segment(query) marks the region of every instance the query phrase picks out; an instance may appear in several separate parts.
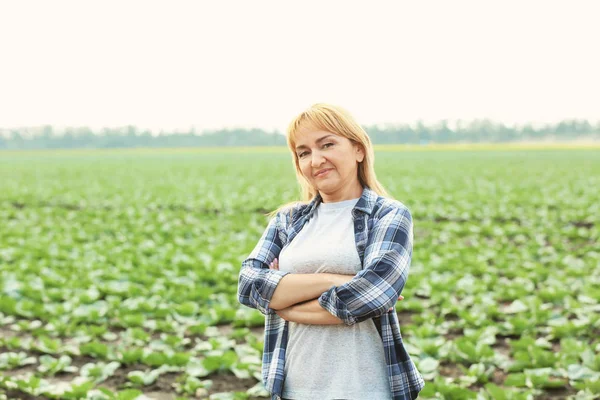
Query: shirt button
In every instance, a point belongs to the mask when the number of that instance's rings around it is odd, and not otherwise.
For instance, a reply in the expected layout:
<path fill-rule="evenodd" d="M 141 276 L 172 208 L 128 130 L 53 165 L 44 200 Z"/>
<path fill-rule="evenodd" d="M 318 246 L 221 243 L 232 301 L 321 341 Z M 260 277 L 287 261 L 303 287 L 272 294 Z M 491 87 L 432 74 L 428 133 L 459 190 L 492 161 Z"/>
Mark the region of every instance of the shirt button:
<path fill-rule="evenodd" d="M 364 229 L 363 228 L 363 225 L 361 224 L 360 224 L 356 227 L 360 230 Z"/>

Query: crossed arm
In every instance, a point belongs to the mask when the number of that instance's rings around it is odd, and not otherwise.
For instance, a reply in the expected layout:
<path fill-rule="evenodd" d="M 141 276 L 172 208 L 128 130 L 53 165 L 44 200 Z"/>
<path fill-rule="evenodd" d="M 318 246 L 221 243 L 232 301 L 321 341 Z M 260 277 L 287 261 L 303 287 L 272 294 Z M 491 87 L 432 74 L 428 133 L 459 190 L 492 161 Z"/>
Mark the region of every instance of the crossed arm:
<path fill-rule="evenodd" d="M 313 324 L 324 325 L 343 324 L 343 321 L 333 315 L 319 304 L 317 299 L 324 292 L 334 285 L 340 285 L 351 280 L 353 276 L 336 274 L 322 273 L 318 274 L 288 274 L 281 279 L 275 291 L 271 300 L 270 307 L 282 318 L 289 321 L 305 324 Z M 278 271 L 278 264 L 276 258 L 269 268 Z"/>
<path fill-rule="evenodd" d="M 324 325 L 344 324 L 342 320 L 334 316 L 320 305 L 317 298 L 306 302 L 296 304 L 281 310 L 276 310 L 276 313 L 284 320 L 303 324 Z"/>
<path fill-rule="evenodd" d="M 258 310 L 265 315 L 276 313 L 285 320 L 308 324 L 341 324 L 352 325 L 391 312 L 398 300 L 402 300 L 401 292 L 406 282 L 411 259 L 413 233 L 411 213 L 404 207 L 388 207 L 378 215 L 369 235 L 364 261 L 365 267 L 354 276 L 322 273 L 310 274 L 293 274 L 287 271 L 281 271 L 267 264 L 278 256 L 286 240 L 286 232 L 280 227 L 287 224 L 279 219 L 285 216 L 281 213 L 271 219 L 267 228 L 252 252 L 243 262 L 238 281 L 238 301 L 242 304 Z"/>
<path fill-rule="evenodd" d="M 354 275 L 331 274 L 327 273 L 321 273 L 319 274 L 289 274 L 285 276 L 281 280 L 273 295 L 271 302 L 271 307 L 283 320 L 304 324 L 324 325 L 345 324 L 342 320 L 333 315 L 319 304 L 318 297 L 333 285 L 341 285 L 352 280 Z M 270 269 L 278 270 L 278 263 L 276 258 L 270 265 Z M 401 301 L 404 296 L 400 296 Z"/>

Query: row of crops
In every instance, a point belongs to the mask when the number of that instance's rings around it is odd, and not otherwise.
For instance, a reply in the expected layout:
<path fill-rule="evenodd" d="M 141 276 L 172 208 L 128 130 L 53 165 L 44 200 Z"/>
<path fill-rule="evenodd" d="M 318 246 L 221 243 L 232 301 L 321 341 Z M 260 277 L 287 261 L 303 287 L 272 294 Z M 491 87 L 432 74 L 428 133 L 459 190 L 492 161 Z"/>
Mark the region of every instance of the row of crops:
<path fill-rule="evenodd" d="M 265 213 L 299 195 L 289 154 L 283 149 L 209 152 L 186 150 L 0 153 L 0 399 L 257 399 L 269 396 L 260 383 L 263 315 L 236 302 L 238 269 L 266 227 Z M 414 218 L 415 245 L 409 280 L 397 309 L 405 343 L 427 384 L 420 397 L 446 399 L 600 399 L 600 201 L 600 152 L 596 150 L 509 149 L 412 151 L 378 148 L 375 165 L 380 180 L 393 196 L 408 206 Z"/>

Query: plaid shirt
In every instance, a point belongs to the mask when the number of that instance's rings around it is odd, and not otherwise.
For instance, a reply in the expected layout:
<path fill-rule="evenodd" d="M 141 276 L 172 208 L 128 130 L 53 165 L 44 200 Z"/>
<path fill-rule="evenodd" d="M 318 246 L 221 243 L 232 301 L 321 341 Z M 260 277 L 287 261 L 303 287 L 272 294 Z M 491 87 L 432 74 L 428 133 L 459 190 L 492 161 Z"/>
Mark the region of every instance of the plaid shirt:
<path fill-rule="evenodd" d="M 396 310 L 388 311 L 396 302 L 407 280 L 412 253 L 413 231 L 412 217 L 407 207 L 399 201 L 380 196 L 368 187 L 364 187 L 360 198 L 352 211 L 356 245 L 363 268 L 351 281 L 339 286 L 333 286 L 318 298 L 320 305 L 349 326 L 372 318 L 382 339 L 393 400 L 415 399 L 425 384 L 404 346 Z M 288 322 L 280 317 L 268 305 L 279 282 L 288 272 L 269 269 L 269 265 L 280 253 L 285 246 L 290 243 L 312 216 L 322 198 L 318 193 L 309 204 L 297 203 L 293 208 L 293 217 L 289 218 L 289 208 L 280 212 L 272 218 L 255 248 L 242 263 L 238 284 L 238 299 L 241 304 L 258 310 L 265 315 L 265 335 L 262 368 L 263 383 L 272 396 L 271 400 L 281 400 L 284 380 L 284 367 L 288 334 Z"/>

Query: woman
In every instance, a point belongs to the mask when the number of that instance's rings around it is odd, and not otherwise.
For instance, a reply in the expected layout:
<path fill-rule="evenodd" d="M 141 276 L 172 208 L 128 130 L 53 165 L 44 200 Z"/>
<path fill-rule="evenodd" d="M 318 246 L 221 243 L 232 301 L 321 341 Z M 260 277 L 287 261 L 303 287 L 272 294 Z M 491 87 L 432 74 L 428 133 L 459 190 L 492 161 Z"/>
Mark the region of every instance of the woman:
<path fill-rule="evenodd" d="M 287 131 L 287 138 L 304 201 L 285 204 L 270 214 L 271 219 L 259 242 L 241 267 L 238 285 L 238 298 L 241 304 L 260 310 L 266 317 L 262 373 L 263 383 L 274 399 L 345 399 L 360 400 L 415 399 L 424 386 L 424 381 L 404 347 L 394 307 L 407 280 L 412 252 L 413 227 L 411 214 L 405 204 L 391 198 L 377 180 L 374 171 L 374 154 L 369 136 L 345 109 L 319 102 L 291 121 Z"/>

